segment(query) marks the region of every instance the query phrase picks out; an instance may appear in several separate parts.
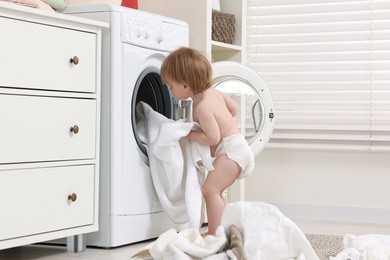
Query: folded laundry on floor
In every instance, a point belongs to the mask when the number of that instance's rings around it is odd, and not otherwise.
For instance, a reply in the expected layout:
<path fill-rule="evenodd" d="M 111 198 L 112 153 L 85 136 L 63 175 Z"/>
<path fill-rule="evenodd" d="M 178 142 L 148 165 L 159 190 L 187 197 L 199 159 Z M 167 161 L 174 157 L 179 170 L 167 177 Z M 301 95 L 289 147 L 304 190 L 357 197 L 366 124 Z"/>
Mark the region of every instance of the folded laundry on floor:
<path fill-rule="evenodd" d="M 0 1 L 4 1 L 14 3 L 16 4 L 34 8 L 50 11 L 51 12 L 64 10 L 65 8 L 65 1 L 63 0 L 0 0 Z"/>
<path fill-rule="evenodd" d="M 216 236 L 209 236 L 202 238 L 197 229 L 189 229 L 177 233 L 173 230 L 169 230 L 160 235 L 158 239 L 136 253 L 132 259 L 175 259 L 179 260 L 186 259 L 241 259 L 256 260 L 260 259 L 273 260 L 319 260 L 310 243 L 302 232 L 294 222 L 280 212 L 278 208 L 270 204 L 259 202 L 235 202 L 233 203 L 228 203 L 224 211 L 222 219 L 222 225 L 218 227 Z M 234 242 L 231 239 L 232 231 L 236 233 L 238 229 L 240 231 L 234 235 L 243 236 Z"/>
<path fill-rule="evenodd" d="M 190 228 L 199 228 L 203 220 L 203 199 L 201 190 L 201 186 L 204 180 L 205 170 L 213 170 L 212 162 L 209 147 L 200 145 L 185 138 L 192 129 L 199 129 L 198 123 L 172 120 L 155 111 L 147 104 L 141 101 L 137 105 L 137 126 L 138 136 L 145 145 L 148 155 L 151 174 L 155 190 L 161 204 L 164 210 L 173 222 L 179 224 L 186 224 Z"/>

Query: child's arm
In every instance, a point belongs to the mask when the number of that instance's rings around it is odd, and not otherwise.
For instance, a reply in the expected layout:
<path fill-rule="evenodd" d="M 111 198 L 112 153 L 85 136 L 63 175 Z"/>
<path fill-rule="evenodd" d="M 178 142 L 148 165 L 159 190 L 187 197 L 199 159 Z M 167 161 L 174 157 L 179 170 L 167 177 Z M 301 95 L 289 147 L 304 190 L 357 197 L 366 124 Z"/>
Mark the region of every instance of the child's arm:
<path fill-rule="evenodd" d="M 220 141 L 220 132 L 219 127 L 215 118 L 214 117 L 213 113 L 211 113 L 209 109 L 205 106 L 206 107 L 197 108 L 197 111 L 195 111 L 197 115 L 198 122 L 202 131 L 192 131 L 186 136 L 191 140 L 198 142 L 202 145 L 211 146 L 217 145 Z"/>
<path fill-rule="evenodd" d="M 189 139 L 197 142 L 201 144 L 201 145 L 210 146 L 211 146 L 210 143 L 209 139 L 206 134 L 202 131 L 190 131 L 190 132 L 187 136 Z"/>

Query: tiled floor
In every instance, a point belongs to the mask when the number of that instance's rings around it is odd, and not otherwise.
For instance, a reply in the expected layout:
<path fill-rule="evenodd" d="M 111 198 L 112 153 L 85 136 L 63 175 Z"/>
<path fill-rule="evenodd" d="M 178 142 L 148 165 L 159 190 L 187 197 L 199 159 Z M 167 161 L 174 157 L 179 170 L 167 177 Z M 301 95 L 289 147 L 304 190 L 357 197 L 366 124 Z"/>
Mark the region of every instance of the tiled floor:
<path fill-rule="evenodd" d="M 109 249 L 87 248 L 86 252 L 78 253 L 67 252 L 66 247 L 41 245 L 33 245 L 14 248 L 4 250 L 0 250 L 0 260 L 35 260 L 39 259 L 50 260 L 130 260 L 131 256 L 140 249 L 151 242 L 152 240 L 143 242 L 117 248 L 113 249 Z M 293 220 L 305 233 L 332 234 L 336 235 L 353 234 L 381 234 L 390 235 L 390 225 L 359 223 L 331 222 L 325 222 L 310 220 Z"/>

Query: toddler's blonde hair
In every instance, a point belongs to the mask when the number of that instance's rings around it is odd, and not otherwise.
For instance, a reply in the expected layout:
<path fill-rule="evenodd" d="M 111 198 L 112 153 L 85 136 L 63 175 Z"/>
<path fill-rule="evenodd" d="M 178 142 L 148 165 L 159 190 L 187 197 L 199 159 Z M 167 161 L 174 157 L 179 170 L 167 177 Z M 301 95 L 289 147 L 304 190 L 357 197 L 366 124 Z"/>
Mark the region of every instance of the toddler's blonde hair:
<path fill-rule="evenodd" d="M 165 83 L 168 78 L 178 83 L 183 84 L 181 83 L 188 84 L 192 91 L 196 94 L 202 93 L 212 85 L 212 70 L 211 65 L 205 55 L 194 49 L 186 47 L 182 47 L 169 54 L 164 61 L 161 67 L 160 72 L 162 78 Z"/>

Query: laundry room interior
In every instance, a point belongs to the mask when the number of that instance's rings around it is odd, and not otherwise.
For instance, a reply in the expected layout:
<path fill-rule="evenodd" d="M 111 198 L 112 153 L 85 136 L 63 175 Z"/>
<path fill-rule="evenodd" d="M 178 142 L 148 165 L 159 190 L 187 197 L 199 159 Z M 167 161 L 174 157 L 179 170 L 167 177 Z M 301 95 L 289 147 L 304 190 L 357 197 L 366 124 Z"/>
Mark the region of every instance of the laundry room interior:
<path fill-rule="evenodd" d="M 0 260 L 61 259 L 314 259 L 390 259 L 390 3 L 384 0 L 197 0 L 1 0 L 0 5 L 0 118 L 3 125 L 0 136 L 0 192 L 3 208 L 0 218 Z M 213 208 L 207 208 L 204 184 L 217 166 L 216 155 L 223 140 L 222 133 L 217 144 L 205 146 L 189 138 L 192 131 L 206 133 L 193 107 L 200 104 L 189 96 L 181 99 L 174 96 L 175 83 L 188 84 L 159 74 L 169 55 L 180 49 L 193 50 L 207 59 L 212 72 L 210 88 L 234 102 L 235 112 L 231 112 L 228 101 L 224 101 L 254 160 L 254 169 L 248 177 L 235 179 L 219 196 L 226 204 L 215 234 L 206 234 L 213 221 Z M 226 153 L 222 155 L 234 163 L 242 173 L 245 167 Z"/>

